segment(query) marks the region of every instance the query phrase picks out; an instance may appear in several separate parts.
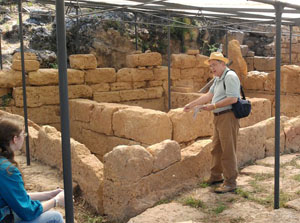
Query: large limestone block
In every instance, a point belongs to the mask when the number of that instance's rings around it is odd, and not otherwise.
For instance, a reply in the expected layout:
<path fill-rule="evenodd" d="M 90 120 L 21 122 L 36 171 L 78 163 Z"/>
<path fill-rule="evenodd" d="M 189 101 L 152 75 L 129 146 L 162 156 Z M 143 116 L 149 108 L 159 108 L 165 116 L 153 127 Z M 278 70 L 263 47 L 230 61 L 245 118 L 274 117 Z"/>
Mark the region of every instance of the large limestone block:
<path fill-rule="evenodd" d="M 58 70 L 56 69 L 40 69 L 37 71 L 33 72 L 29 72 L 28 78 L 30 86 L 31 85 L 39 85 L 37 86 L 44 85 L 54 85 L 59 83 L 59 77 Z M 67 72 L 68 80 L 68 84 L 83 84 L 84 82 L 84 72 L 78 70 L 72 69 L 68 69 Z"/>
<path fill-rule="evenodd" d="M 84 197 L 90 205 L 96 209 L 99 213 L 103 213 L 103 164 L 93 155 L 90 152 L 84 145 L 77 142 L 71 139 L 72 166 L 72 170 L 73 180 L 78 183 L 83 193 Z M 35 144 L 36 147 L 34 156 L 38 158 L 39 160 L 59 169 L 62 171 L 62 165 L 61 134 L 53 127 L 48 126 L 44 126 L 39 129 L 38 138 Z"/>
<path fill-rule="evenodd" d="M 265 88 L 265 83 L 268 77 L 268 73 L 256 71 L 249 71 L 247 75 L 243 80 L 243 85 L 244 89 L 253 90 L 258 90 L 263 91 Z"/>
<path fill-rule="evenodd" d="M 103 156 L 107 153 L 113 150 L 114 147 L 121 145 L 139 145 L 140 143 L 130 140 L 113 136 L 110 136 L 103 134 L 87 129 L 82 128 L 82 135 L 85 137 L 80 137 L 83 139 L 79 140 L 81 142 L 88 147 L 91 152 L 96 155 L 97 158 L 101 161 L 103 161 Z M 75 138 L 77 137 L 75 136 L 71 136 Z"/>
<path fill-rule="evenodd" d="M 261 159 L 265 157 L 265 145 L 264 147 L 266 137 L 264 133 L 266 132 L 265 128 L 267 127 L 263 125 L 262 125 L 258 123 L 258 124 L 240 129 L 239 132 L 237 142 L 237 148 L 236 155 L 237 153 L 238 166 L 240 167 L 248 163 L 257 159 Z"/>
<path fill-rule="evenodd" d="M 147 84 L 147 82 L 145 81 L 139 81 L 137 82 L 132 82 L 132 85 L 133 89 L 144 88 L 146 88 Z"/>
<path fill-rule="evenodd" d="M 110 87 L 109 83 L 99 83 L 101 84 L 90 85 L 90 88 L 91 86 L 93 92 L 105 92 L 110 91 Z"/>
<path fill-rule="evenodd" d="M 114 148 L 111 152 L 107 153 L 104 157 L 104 172 L 106 180 L 108 179 L 117 183 L 133 183 L 138 181 L 142 178 L 148 175 L 153 171 L 153 167 L 154 159 L 152 155 L 143 147 L 139 145 L 135 145 L 129 146 L 121 145 Z"/>
<path fill-rule="evenodd" d="M 37 60 L 37 57 L 35 53 L 28 52 L 24 52 L 24 60 Z M 21 60 L 21 54 L 20 52 L 16 52 L 13 56 L 13 60 Z"/>
<path fill-rule="evenodd" d="M 45 106 L 30 108 L 32 107 L 29 107 L 27 108 L 28 118 L 29 119 L 36 123 L 40 125 L 49 125 L 55 123 L 60 123 L 60 109 L 59 105 L 43 105 Z M 12 113 L 17 114 L 23 116 L 24 114 L 24 109 L 19 107 L 14 107 L 13 105 L 12 109 Z"/>
<path fill-rule="evenodd" d="M 183 107 L 188 103 L 200 97 L 203 94 L 197 93 L 187 93 L 175 92 L 171 92 L 171 104 L 172 108 L 176 108 Z"/>
<path fill-rule="evenodd" d="M 8 88 L 0 88 L 0 97 L 5 96 L 3 95 L 7 95 L 11 93 L 11 90 Z"/>
<path fill-rule="evenodd" d="M 176 162 L 180 161 L 181 157 L 181 150 L 180 146 L 176 141 L 168 140 L 164 140 L 163 142 L 156 144 L 153 145 L 147 148 L 148 152 L 150 152 L 154 158 L 153 172 L 156 172 L 164 169 Z"/>
<path fill-rule="evenodd" d="M 286 115 L 284 116 L 292 117 L 300 115 L 300 99 L 298 94 L 293 94 L 295 95 L 281 95 L 281 115 Z M 273 106 L 273 110 L 274 112 L 271 114 L 275 114 L 275 113 L 275 102 Z"/>
<path fill-rule="evenodd" d="M 97 67 L 97 61 L 96 57 L 92 54 L 79 54 L 75 55 L 70 55 L 69 57 L 70 63 L 70 67 L 74 69 L 78 69 L 82 70 L 87 69 L 96 69 Z"/>
<path fill-rule="evenodd" d="M 247 64 L 247 70 L 249 71 L 253 71 L 254 69 L 254 57 L 245 57 L 245 60 Z"/>
<path fill-rule="evenodd" d="M 299 152 L 300 150 L 300 116 L 297 116 L 287 121 L 284 125 L 284 131 L 286 139 L 286 148 L 287 152 Z"/>
<path fill-rule="evenodd" d="M 1 71 L 0 72 L 0 87 L 5 88 L 9 88 L 18 86 L 22 86 L 22 72 L 10 70 L 3 70 Z"/>
<path fill-rule="evenodd" d="M 232 65 L 230 65 L 230 68 L 234 70 L 238 75 L 241 81 L 244 77 L 245 76 L 247 75 L 247 65 L 242 55 L 239 42 L 236 40 L 231 40 L 228 44 L 228 52 L 229 50 L 228 56 L 229 54 L 228 58 L 233 61 Z"/>
<path fill-rule="evenodd" d="M 172 54 L 171 57 L 172 65 L 171 63 L 172 68 L 182 68 L 180 69 L 187 68 L 191 68 L 195 67 L 198 63 L 196 59 L 196 56 L 192 55 L 182 54 Z"/>
<path fill-rule="evenodd" d="M 197 184 L 200 180 L 209 176 L 209 164 L 211 160 L 210 152 L 211 146 L 211 140 L 205 140 L 195 143 L 185 150 L 183 158 L 179 161 L 164 169 L 155 173 L 142 177 L 137 183 L 131 184 L 126 182 L 122 183 L 117 183 L 108 179 L 104 179 L 104 202 L 105 212 L 108 216 L 109 219 L 114 220 L 114 222 L 124 222 L 133 216 L 135 216 L 153 205 L 159 201 L 173 196 L 183 189 Z M 106 164 L 104 164 L 104 168 L 106 168 Z"/>
<path fill-rule="evenodd" d="M 97 102 L 86 99 L 73 99 L 69 101 L 70 119 L 70 120 L 75 121 L 79 121 L 87 123 L 89 123 L 91 119 L 91 115 L 93 110 L 98 103 Z"/>
<path fill-rule="evenodd" d="M 90 124 L 89 128 L 94 131 L 96 132 L 103 133 L 107 135 L 113 135 L 112 123 L 113 121 L 113 114 L 119 110 L 128 108 L 128 106 L 127 105 L 108 103 L 97 103 L 93 108 L 90 118 Z"/>
<path fill-rule="evenodd" d="M 198 54 L 196 56 L 196 67 L 209 68 L 207 67 L 210 67 L 203 62 L 207 60 L 210 58 L 204 55 Z"/>
<path fill-rule="evenodd" d="M 157 81 L 150 81 L 148 82 L 148 86 L 151 87 L 163 86 L 163 81 L 159 80 Z"/>
<path fill-rule="evenodd" d="M 168 67 L 166 66 L 160 66 L 153 69 L 154 76 L 154 80 L 168 80 Z M 180 79 L 180 69 L 176 68 L 171 68 L 170 73 L 170 78 L 171 80 L 175 80 Z"/>
<path fill-rule="evenodd" d="M 116 92 L 94 92 L 93 96 L 93 100 L 97 101 L 98 102 L 110 102 L 114 103 L 116 102 L 120 102 L 121 100 L 120 92 L 118 91 L 114 91 Z"/>
<path fill-rule="evenodd" d="M 144 89 L 136 89 L 132 90 L 124 90 L 119 92 L 121 100 L 122 101 L 128 101 L 135 100 L 146 99 L 148 98 L 148 94 L 146 90 Z"/>
<path fill-rule="evenodd" d="M 147 109 L 151 109 L 161 111 L 166 111 L 165 100 L 165 98 L 164 97 L 160 97 L 162 98 L 152 99 L 141 100 L 127 101 L 121 103 L 132 106 L 138 106 Z"/>
<path fill-rule="evenodd" d="M 171 139 L 172 135 L 172 124 L 169 118 L 166 113 L 158 111 L 133 107 L 127 109 L 119 110 L 113 114 L 113 130 L 116 136 L 134 140 L 143 143 L 148 144 L 152 144 L 160 142 L 166 139 Z"/>
<path fill-rule="evenodd" d="M 128 82 L 114 82 L 116 83 L 111 83 L 110 86 L 111 91 L 116 91 L 125 90 L 129 90 L 133 88 L 132 83 Z"/>
<path fill-rule="evenodd" d="M 249 116 L 240 120 L 240 126 L 243 127 L 250 126 L 254 124 L 269 118 L 272 116 L 272 112 L 271 101 L 267 99 L 261 98 L 250 98 L 251 106 L 251 112 Z"/>
<path fill-rule="evenodd" d="M 141 81 L 154 80 L 153 69 L 149 69 L 133 68 L 123 68 L 117 71 L 117 81 L 120 82 L 133 82 L 131 81 L 137 82 Z"/>
<path fill-rule="evenodd" d="M 40 87 L 28 87 L 26 88 L 27 94 L 27 106 L 30 107 L 38 107 L 44 105 L 48 105 L 59 104 L 59 91 L 58 86 L 44 86 Z M 92 91 L 90 87 L 85 85 L 70 85 L 68 88 L 68 95 L 70 99 L 79 98 L 91 98 L 92 96 Z M 15 105 L 18 107 L 22 107 L 23 105 L 23 89 L 20 87 L 16 87 L 13 91 L 13 97 L 15 101 Z"/>
<path fill-rule="evenodd" d="M 154 52 L 150 52 L 152 53 L 135 54 L 127 55 L 126 58 L 126 63 L 128 67 L 132 68 L 137 67 L 156 66 L 160 66 L 162 63 L 162 57 L 160 53 Z"/>
<path fill-rule="evenodd" d="M 96 68 L 98 69 L 94 69 L 85 71 L 86 75 L 85 77 L 85 81 L 89 84 L 93 84 L 111 82 L 115 82 L 116 80 L 116 72 L 114 68 Z"/>
<path fill-rule="evenodd" d="M 264 71 L 274 71 L 275 69 L 275 64 L 276 62 L 275 57 L 266 57 L 254 56 L 254 68 L 255 70 Z"/>
<path fill-rule="evenodd" d="M 147 92 L 147 97 L 148 99 L 161 98 L 163 96 L 163 92 L 164 92 L 162 87 L 153 87 L 151 88 L 145 88 L 146 94 Z"/>
<path fill-rule="evenodd" d="M 35 60 L 24 60 L 25 72 L 35 71 L 39 69 L 40 65 L 39 61 Z M 11 66 L 11 69 L 18 71 L 22 71 L 22 69 L 21 60 L 14 60 Z"/>
<path fill-rule="evenodd" d="M 204 69 L 202 68 L 187 68 L 185 69 L 181 69 L 180 79 L 192 79 L 196 78 L 201 79 L 204 75 Z"/>
<path fill-rule="evenodd" d="M 182 108 L 177 108 L 179 109 L 175 109 L 168 112 L 168 115 L 171 120 L 173 128 L 173 140 L 174 140 L 180 143 L 183 142 L 188 142 L 194 140 L 199 137 L 211 136 L 213 132 L 213 114 L 210 112 L 204 111 L 200 111 L 194 120 L 193 116 L 194 112 L 195 111 L 185 112 L 184 112 Z"/>

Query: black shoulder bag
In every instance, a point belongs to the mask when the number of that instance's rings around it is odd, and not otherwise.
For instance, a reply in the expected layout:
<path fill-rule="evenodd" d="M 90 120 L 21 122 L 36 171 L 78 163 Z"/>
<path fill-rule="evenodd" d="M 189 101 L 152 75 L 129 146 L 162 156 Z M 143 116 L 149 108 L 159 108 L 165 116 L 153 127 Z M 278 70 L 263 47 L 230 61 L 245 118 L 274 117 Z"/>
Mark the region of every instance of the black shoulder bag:
<path fill-rule="evenodd" d="M 236 118 L 240 119 L 241 118 L 248 117 L 251 111 L 251 102 L 248 100 L 246 100 L 242 85 L 240 85 L 240 90 L 242 94 L 242 99 L 239 97 L 237 102 L 233 104 L 232 105 L 232 110 Z M 224 88 L 226 92 L 225 78 L 224 76 L 223 82 Z M 231 70 L 229 70 L 225 73 L 225 77 L 227 73 L 227 72 Z"/>
<path fill-rule="evenodd" d="M 14 223 L 14 216 L 10 208 L 10 214 L 9 214 L 0 222 L 3 223 Z"/>

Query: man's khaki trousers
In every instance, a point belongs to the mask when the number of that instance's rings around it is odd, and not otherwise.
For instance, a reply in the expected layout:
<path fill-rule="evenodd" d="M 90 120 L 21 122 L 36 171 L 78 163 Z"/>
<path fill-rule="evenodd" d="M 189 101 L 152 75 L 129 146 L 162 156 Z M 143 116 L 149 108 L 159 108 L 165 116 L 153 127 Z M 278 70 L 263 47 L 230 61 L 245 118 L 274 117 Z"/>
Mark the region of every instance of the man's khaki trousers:
<path fill-rule="evenodd" d="M 213 147 L 211 151 L 212 158 L 211 171 L 211 179 L 219 180 L 222 179 L 222 173 L 224 178 L 224 184 L 226 185 L 236 187 L 236 181 L 238 174 L 237 164 L 236 151 L 237 137 L 239 129 L 239 121 L 234 115 L 232 111 L 214 117 L 214 128 L 213 143 Z"/>

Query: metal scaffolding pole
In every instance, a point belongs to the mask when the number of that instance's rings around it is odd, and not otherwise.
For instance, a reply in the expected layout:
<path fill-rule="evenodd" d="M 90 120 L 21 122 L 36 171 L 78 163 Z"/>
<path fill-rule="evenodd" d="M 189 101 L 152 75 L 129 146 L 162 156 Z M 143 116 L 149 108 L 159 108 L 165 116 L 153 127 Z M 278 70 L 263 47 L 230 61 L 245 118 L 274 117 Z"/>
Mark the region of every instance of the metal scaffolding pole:
<path fill-rule="evenodd" d="M 19 0 L 18 3 L 19 23 L 19 31 L 20 47 L 21 61 L 22 73 L 22 77 L 23 97 L 23 103 L 25 131 L 27 133 L 25 145 L 26 145 L 26 157 L 27 165 L 30 165 L 30 154 L 28 128 L 28 123 L 27 104 L 26 85 L 25 67 L 24 58 L 24 49 L 23 36 L 22 9 L 22 0 Z"/>
<path fill-rule="evenodd" d="M 72 174 L 71 158 L 70 139 L 69 115 L 68 92 L 67 69 L 67 59 L 66 40 L 65 17 L 65 7 L 64 0 L 56 0 L 56 16 L 57 34 L 56 32 L 57 40 L 58 69 L 59 75 L 59 83 L 60 105 L 61 127 L 62 148 L 63 170 L 65 201 L 66 223 L 74 223 L 73 202 Z"/>
<path fill-rule="evenodd" d="M 138 39 L 137 24 L 137 14 L 136 13 L 134 14 L 135 18 L 135 47 L 137 51 L 138 49 Z"/>
<path fill-rule="evenodd" d="M 225 42 L 225 47 L 226 53 L 225 55 L 228 59 L 228 53 L 229 55 L 228 50 L 228 29 L 226 28 Z"/>
<path fill-rule="evenodd" d="M 171 108 L 171 57 L 170 40 L 171 40 L 170 33 L 170 14 L 168 11 L 168 112 Z"/>
<path fill-rule="evenodd" d="M 277 2 L 274 6 L 276 11 L 276 76 L 275 103 L 275 164 L 274 173 L 275 177 L 274 188 L 274 209 L 278 209 L 279 207 L 279 199 L 280 187 L 279 183 L 280 175 L 280 93 L 281 73 L 281 69 L 280 71 L 281 65 L 281 20 L 282 12 L 284 8 L 283 4 L 281 2 Z"/>
<path fill-rule="evenodd" d="M 292 37 L 293 27 L 294 26 L 290 25 L 290 35 L 289 50 L 289 64 L 292 64 Z"/>

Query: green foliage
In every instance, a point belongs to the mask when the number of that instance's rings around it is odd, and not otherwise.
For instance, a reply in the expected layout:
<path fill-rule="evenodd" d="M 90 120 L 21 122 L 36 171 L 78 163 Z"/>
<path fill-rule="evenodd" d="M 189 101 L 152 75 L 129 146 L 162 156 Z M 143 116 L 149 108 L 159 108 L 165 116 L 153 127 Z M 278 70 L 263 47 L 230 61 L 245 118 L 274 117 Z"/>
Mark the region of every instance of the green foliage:
<path fill-rule="evenodd" d="M 169 199 L 163 199 L 161 200 L 157 202 L 156 202 L 154 206 L 157 206 L 158 205 L 170 203 L 172 201 Z"/>
<path fill-rule="evenodd" d="M 102 223 L 103 222 L 103 218 L 100 216 L 93 217 L 87 216 L 85 218 L 85 222 L 88 223 Z"/>
<path fill-rule="evenodd" d="M 226 206 L 222 203 L 220 203 L 217 207 L 213 209 L 213 211 L 215 214 L 219 214 L 223 212 L 226 208 Z"/>
<path fill-rule="evenodd" d="M 183 25 L 182 23 L 186 24 L 187 25 L 191 25 L 189 24 L 193 23 L 190 19 L 186 18 L 175 18 L 175 23 L 174 21 L 170 29 L 170 31 L 171 38 L 172 38 L 176 40 L 179 40 L 181 44 L 181 52 L 185 52 L 186 50 L 186 48 L 184 44 L 185 39 L 185 35 L 189 33 L 190 39 L 191 42 L 193 39 L 193 34 L 191 31 L 191 29 L 187 28 L 179 27 L 175 27 L 178 26 Z"/>
<path fill-rule="evenodd" d="M 49 63 L 49 68 L 58 69 L 58 64 L 56 63 Z"/>
<path fill-rule="evenodd" d="M 209 184 L 204 182 L 200 183 L 197 185 L 201 188 L 205 188 L 209 187 Z"/>
<path fill-rule="evenodd" d="M 1 97 L 1 108 L 5 110 L 5 109 L 9 104 L 12 98 L 12 94 L 10 93 L 7 94 L 2 96 Z"/>
<path fill-rule="evenodd" d="M 183 200 L 183 204 L 194 208 L 204 208 L 205 206 L 203 201 L 196 199 L 192 197 L 188 197 Z"/>

